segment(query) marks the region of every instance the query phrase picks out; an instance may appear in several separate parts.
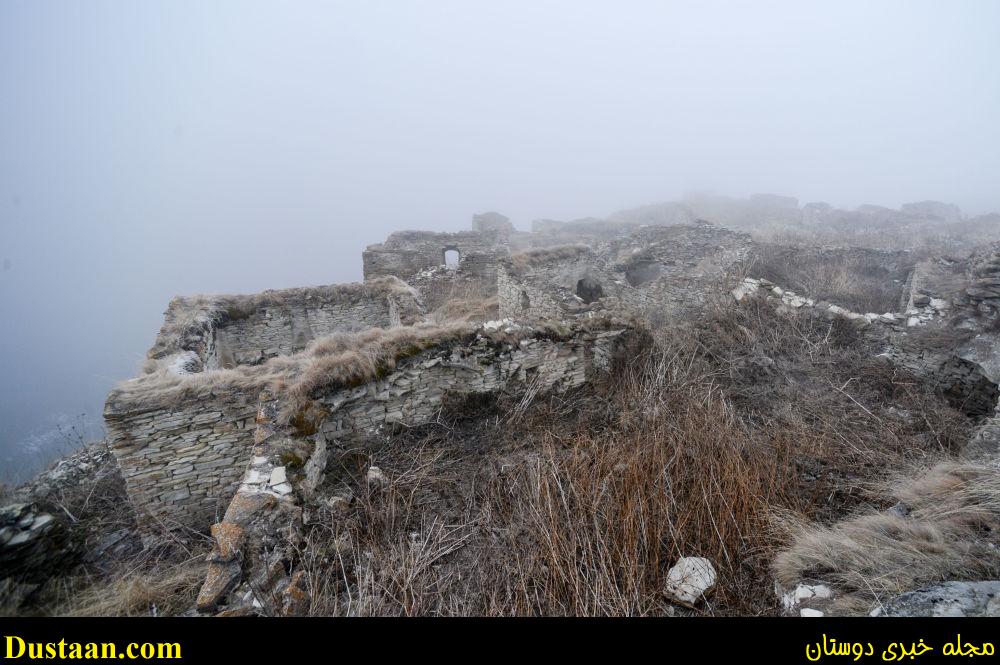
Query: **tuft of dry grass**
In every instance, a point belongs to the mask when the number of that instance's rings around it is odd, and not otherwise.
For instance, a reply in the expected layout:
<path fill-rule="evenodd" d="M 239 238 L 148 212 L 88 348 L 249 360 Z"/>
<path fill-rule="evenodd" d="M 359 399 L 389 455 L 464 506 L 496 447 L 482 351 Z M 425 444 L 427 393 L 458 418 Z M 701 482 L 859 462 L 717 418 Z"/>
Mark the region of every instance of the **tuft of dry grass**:
<path fill-rule="evenodd" d="M 114 617 L 149 616 L 172 616 L 188 613 L 193 606 L 199 589 L 207 573 L 206 552 L 200 550 L 179 560 L 145 561 L 133 568 L 125 568 L 102 583 L 85 585 L 80 588 L 66 588 L 63 593 L 63 599 L 52 606 L 52 615 L 78 617 L 91 616 Z"/>
<path fill-rule="evenodd" d="M 946 461 L 895 478 L 881 487 L 886 497 L 900 500 L 902 510 L 889 512 L 864 512 L 826 526 L 788 517 L 780 524 L 789 543 L 776 557 L 773 565 L 776 579 L 789 589 L 802 580 L 823 582 L 846 594 L 872 602 L 931 583 L 952 580 L 995 579 L 1000 572 L 1000 536 L 1000 471 L 993 467 Z"/>
<path fill-rule="evenodd" d="M 386 329 L 374 328 L 358 333 L 338 333 L 314 340 L 303 352 L 272 358 L 260 365 L 246 366 L 180 375 L 163 368 L 119 384 L 109 397 L 109 403 L 121 403 L 124 408 L 135 409 L 167 405 L 207 391 L 253 392 L 278 385 L 289 385 L 298 399 L 321 385 L 355 385 L 374 378 L 394 365 L 396 361 L 436 345 L 459 340 L 475 334 L 475 324 L 453 324 L 445 325 L 419 324 Z"/>
<path fill-rule="evenodd" d="M 512 254 L 508 261 L 515 273 L 523 273 L 532 268 L 554 262 L 574 260 L 580 257 L 591 254 L 592 250 L 585 245 L 580 244 L 562 245 L 528 250 Z"/>

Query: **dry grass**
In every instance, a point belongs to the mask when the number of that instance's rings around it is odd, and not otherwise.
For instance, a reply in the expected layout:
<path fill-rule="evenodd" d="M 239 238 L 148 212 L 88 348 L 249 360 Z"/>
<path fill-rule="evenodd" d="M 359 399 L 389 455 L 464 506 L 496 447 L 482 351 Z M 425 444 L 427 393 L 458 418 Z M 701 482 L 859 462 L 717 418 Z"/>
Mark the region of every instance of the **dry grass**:
<path fill-rule="evenodd" d="M 207 567 L 204 548 L 177 560 L 176 556 L 159 560 L 154 557 L 146 557 L 140 562 L 132 562 L 132 566 L 123 565 L 122 569 L 102 582 L 82 585 L 78 588 L 67 585 L 62 598 L 51 607 L 51 614 L 59 616 L 81 617 L 86 616 L 120 617 L 141 616 L 172 616 L 187 613 L 192 608 L 199 589 L 205 578 Z"/>
<path fill-rule="evenodd" d="M 788 520 L 783 525 L 790 545 L 775 558 L 774 567 L 776 579 L 788 588 L 803 580 L 825 582 L 842 593 L 866 600 L 869 606 L 887 597 L 931 583 L 952 580 L 995 579 L 1000 570 L 1000 473 L 995 467 L 943 462 L 883 486 L 885 496 L 899 500 L 908 510 L 907 514 L 868 511 L 830 525 L 820 525 L 796 519 Z"/>
<path fill-rule="evenodd" d="M 818 254 L 791 247 L 762 244 L 758 252 L 758 260 L 754 268 L 754 276 L 765 278 L 783 287 L 818 300 L 827 300 L 853 311 L 883 313 L 901 311 L 901 300 L 907 275 L 915 262 L 911 259 L 904 260 L 900 266 L 894 268 L 893 263 L 900 263 L 899 257 L 867 255 L 857 252 L 839 254 L 831 251 Z"/>
<path fill-rule="evenodd" d="M 572 245 L 564 245 L 528 250 L 510 255 L 509 263 L 515 273 L 521 274 L 534 267 L 548 264 L 553 262 L 574 260 L 583 256 L 592 254 L 592 250 L 585 245 L 576 244 Z"/>
<path fill-rule="evenodd" d="M 564 435 L 552 430 L 542 437 L 541 450 L 494 479 L 485 490 L 484 528 L 492 533 L 491 543 L 474 559 L 480 563 L 482 612 L 491 615 L 629 616 L 670 613 L 662 592 L 668 568 L 681 556 L 706 556 L 716 563 L 722 584 L 703 612 L 755 614 L 769 610 L 770 599 L 754 591 L 766 584 L 767 520 L 772 506 L 798 506 L 789 441 L 751 430 L 718 390 L 674 356 L 660 356 L 651 366 L 630 370 L 613 403 L 623 416 L 615 428 L 602 432 L 577 431 Z"/>
<path fill-rule="evenodd" d="M 438 325 L 454 323 L 481 323 L 499 318 L 499 304 L 498 297 L 495 292 L 491 294 L 489 289 L 485 288 L 480 280 L 458 281 L 453 283 L 442 304 L 426 314 L 426 321 Z"/>
<path fill-rule="evenodd" d="M 285 415 L 295 413 L 306 405 L 315 390 L 353 387 L 380 377 L 393 370 L 399 361 L 439 346 L 471 342 L 479 336 L 492 344 L 512 344 L 528 337 L 567 339 L 582 329 L 594 330 L 620 327 L 620 323 L 608 318 L 596 318 L 578 324 L 574 329 L 555 322 L 537 322 L 512 333 L 485 330 L 477 323 L 420 324 L 386 329 L 374 328 L 358 333 L 338 333 L 315 340 L 302 352 L 268 359 L 264 364 L 188 374 L 176 374 L 163 368 L 119 384 L 109 396 L 108 403 L 114 409 L 129 411 L 166 407 L 214 392 L 258 392 L 268 388 L 286 402 Z"/>
<path fill-rule="evenodd" d="M 494 295 L 489 297 L 478 296 L 466 298 L 450 298 L 427 315 L 427 320 L 432 323 L 440 325 L 450 322 L 468 322 L 481 323 L 499 318 L 499 304 L 498 297 Z"/>
<path fill-rule="evenodd" d="M 708 556 L 720 573 L 719 589 L 697 612 L 744 615 L 777 613 L 770 563 L 782 540 L 770 526 L 776 512 L 806 520 L 833 518 L 880 501 L 877 487 L 907 459 L 941 455 L 968 438 L 968 421 L 917 380 L 870 359 L 871 350 L 853 328 L 839 323 L 783 316 L 768 308 L 748 307 L 709 310 L 696 329 L 661 335 L 655 346 L 633 347 L 607 387 L 568 396 L 548 395 L 515 396 L 481 413 L 467 405 L 434 425 L 390 439 L 390 449 L 370 454 L 391 479 L 388 487 L 370 494 L 358 472 L 345 480 L 359 498 L 346 515 L 324 514 L 314 526 L 300 562 L 314 582 L 313 614 L 420 615 L 656 615 L 690 611 L 670 606 L 662 592 L 666 572 L 679 556 Z"/>
<path fill-rule="evenodd" d="M 273 358 L 260 365 L 236 367 L 191 374 L 175 374 L 164 368 L 122 383 L 109 395 L 109 402 L 121 403 L 127 409 L 138 409 L 164 406 L 211 391 L 252 392 L 270 388 L 283 393 L 286 386 L 297 399 L 320 386 L 355 385 L 373 379 L 392 368 L 398 360 L 436 345 L 452 342 L 474 335 L 477 327 L 473 324 L 453 324 L 445 325 L 419 324 L 388 329 L 372 328 L 360 333 L 339 333 L 315 340 L 302 352 Z"/>

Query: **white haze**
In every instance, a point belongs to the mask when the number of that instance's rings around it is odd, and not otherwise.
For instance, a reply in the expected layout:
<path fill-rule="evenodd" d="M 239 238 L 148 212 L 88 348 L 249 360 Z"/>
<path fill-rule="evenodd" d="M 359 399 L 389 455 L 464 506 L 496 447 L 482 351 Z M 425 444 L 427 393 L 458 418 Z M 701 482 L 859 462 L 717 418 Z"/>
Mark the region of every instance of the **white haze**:
<path fill-rule="evenodd" d="M 201 292 L 239 292 L 360 279 L 362 247 L 400 228 L 461 230 L 475 211 L 499 210 L 525 229 L 533 217 L 571 219 L 675 197 L 687 189 L 710 189 L 736 196 L 767 191 L 846 206 L 935 199 L 956 203 L 968 214 L 1000 209 L 1000 38 L 1000 2 L 982 1 L 676 2 L 493 1 L 356 2 L 131 2 L 4 0 L 0 5 L 0 461 L 53 426 L 85 412 L 98 423 L 103 397 L 116 381 L 134 375 L 171 295 Z"/>

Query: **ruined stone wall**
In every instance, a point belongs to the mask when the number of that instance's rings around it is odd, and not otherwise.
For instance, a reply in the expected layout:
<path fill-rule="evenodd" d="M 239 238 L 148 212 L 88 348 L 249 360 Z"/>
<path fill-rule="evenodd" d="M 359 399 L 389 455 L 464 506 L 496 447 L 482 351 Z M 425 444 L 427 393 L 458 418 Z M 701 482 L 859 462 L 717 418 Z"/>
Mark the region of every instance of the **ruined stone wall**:
<path fill-rule="evenodd" d="M 576 387 L 607 371 L 632 331 L 607 320 L 600 325 L 557 334 L 510 323 L 503 328 L 487 325 L 456 343 L 441 343 L 403 360 L 387 375 L 362 386 L 318 389 L 311 412 L 323 414 L 310 435 L 281 421 L 283 395 L 262 392 L 254 439 L 253 458 L 222 519 L 211 527 L 213 548 L 206 577 L 197 600 L 197 610 L 230 616 L 250 614 L 297 615 L 307 611 L 310 591 L 301 571 L 288 575 L 287 564 L 294 554 L 289 546 L 305 523 L 302 501 L 320 491 L 331 447 L 359 446 L 392 434 L 398 426 L 413 427 L 435 420 L 447 396 L 503 391 L 516 397 L 528 391 L 560 391 Z M 290 447 L 305 451 L 294 468 L 287 465 L 285 451 Z M 379 468 L 369 467 L 365 481 L 374 486 L 385 480 Z"/>
<path fill-rule="evenodd" d="M 143 534 L 147 541 L 161 530 L 204 530 L 215 521 L 220 504 L 232 497 L 253 456 L 255 415 L 261 391 L 272 390 L 278 401 L 290 399 L 282 390 L 309 369 L 313 356 L 305 353 L 234 371 L 214 370 L 189 375 L 151 375 L 124 385 L 109 396 L 105 411 L 109 445 L 121 470 Z M 430 420 L 440 407 L 445 395 L 487 392 L 508 388 L 521 391 L 529 384 L 541 391 L 578 386 L 610 365 L 616 341 L 626 328 L 594 324 L 584 330 L 556 333 L 512 324 L 481 329 L 472 324 L 454 329 L 428 349 L 388 365 L 394 369 L 379 378 L 353 388 L 337 384 L 313 394 L 328 417 L 321 426 L 328 439 L 361 442 L 387 424 L 418 425 Z"/>
<path fill-rule="evenodd" d="M 1000 367 L 991 364 L 998 343 L 981 335 L 971 342 L 958 346 L 944 338 L 934 347 L 926 341 L 913 340 L 911 336 L 929 332 L 946 333 L 951 303 L 937 299 L 918 299 L 903 313 L 860 313 L 850 311 L 838 305 L 805 297 L 763 279 L 746 278 L 731 293 L 739 303 L 750 297 L 762 297 L 780 310 L 848 320 L 883 346 L 882 357 L 918 376 L 930 380 L 954 407 L 972 416 L 984 416 L 992 413 L 998 398 L 997 380 L 1000 376 Z"/>
<path fill-rule="evenodd" d="M 369 246 L 363 253 L 363 267 L 365 280 L 392 275 L 405 280 L 428 268 L 445 265 L 445 251 L 458 250 L 460 259 L 476 254 L 497 258 L 508 254 L 506 237 L 495 232 L 468 231 L 452 233 L 441 233 L 417 231 L 403 231 L 391 234 L 385 242 Z M 470 263 L 468 270 L 476 269 L 484 271 L 484 278 L 493 270 L 492 264 L 496 261 L 484 261 L 474 266 Z"/>
<path fill-rule="evenodd" d="M 496 288 L 496 268 L 498 260 L 509 254 L 508 234 L 492 230 L 449 233 L 407 231 L 392 233 L 384 243 L 369 246 L 363 253 L 364 279 L 369 280 L 392 275 L 408 281 L 418 282 L 423 302 L 431 310 L 446 300 L 455 278 L 439 270 L 445 267 L 445 253 L 450 250 L 458 251 L 458 265 L 452 269 L 462 281 L 477 280 L 483 292 L 492 295 Z"/>
<path fill-rule="evenodd" d="M 320 427 L 328 442 L 357 443 L 384 427 L 399 424 L 411 427 L 429 422 L 435 417 L 446 394 L 466 394 L 494 392 L 505 388 L 517 393 L 530 384 L 539 391 L 562 390 L 578 386 L 609 368 L 616 344 L 624 328 L 595 332 L 582 332 L 567 340 L 528 338 L 514 344 L 501 344 L 482 337 L 468 345 L 437 349 L 402 363 L 396 370 L 382 379 L 360 387 L 333 391 L 318 398 L 322 406 L 330 414 Z"/>
<path fill-rule="evenodd" d="M 137 524 L 145 541 L 165 530 L 204 529 L 215 520 L 218 508 L 231 498 L 250 459 L 258 392 L 222 392 L 216 394 L 207 388 L 168 406 L 144 406 L 114 391 L 109 398 L 104 413 L 108 444 L 118 463 L 137 517 Z"/>
<path fill-rule="evenodd" d="M 425 305 L 429 314 L 452 299 L 462 299 L 485 300 L 493 298 L 496 294 L 496 264 L 493 256 L 479 255 L 464 256 L 457 269 L 440 266 L 428 268 L 409 278 L 409 283 L 419 292 L 421 300 Z"/>
<path fill-rule="evenodd" d="M 716 291 L 727 270 L 747 258 L 753 245 L 748 236 L 702 223 L 693 225 L 640 228 L 625 236 L 599 245 L 586 253 L 574 253 L 567 247 L 534 250 L 517 255 L 501 265 L 498 282 L 501 316 L 554 317 L 579 315 L 600 309 L 651 318 L 677 315 L 700 304 L 708 294 Z"/>
<path fill-rule="evenodd" d="M 193 372 L 259 363 L 271 357 L 289 354 L 302 349 L 313 339 L 337 332 L 353 332 L 374 327 L 386 328 L 419 321 L 423 314 L 423 307 L 415 290 L 395 277 L 384 277 L 371 282 L 268 291 L 255 295 L 178 297 L 172 300 L 165 315 L 165 322 L 147 357 L 182 372 Z"/>
<path fill-rule="evenodd" d="M 600 310 L 601 306 L 588 295 L 586 299 L 578 295 L 578 289 L 585 294 L 587 284 L 600 284 L 602 297 L 617 296 L 623 284 L 614 279 L 597 256 L 590 249 L 569 247 L 527 252 L 521 255 L 522 265 L 509 261 L 502 261 L 498 268 L 497 288 L 501 319 L 556 319 L 577 316 L 586 312 Z"/>
<path fill-rule="evenodd" d="M 398 310 L 388 298 L 361 300 L 355 303 L 329 303 L 311 307 L 306 304 L 289 304 L 273 307 L 264 307 L 245 318 L 227 320 L 215 328 L 215 362 L 209 364 L 209 368 L 261 363 L 268 358 L 303 350 L 311 340 L 338 332 L 354 332 L 376 327 L 389 327 L 401 324 Z"/>

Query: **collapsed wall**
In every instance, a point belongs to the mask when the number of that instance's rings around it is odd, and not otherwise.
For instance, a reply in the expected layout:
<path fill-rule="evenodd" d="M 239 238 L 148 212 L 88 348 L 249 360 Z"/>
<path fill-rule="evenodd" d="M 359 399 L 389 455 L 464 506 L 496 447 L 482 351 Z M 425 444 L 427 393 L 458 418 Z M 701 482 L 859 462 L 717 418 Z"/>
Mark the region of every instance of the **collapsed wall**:
<path fill-rule="evenodd" d="M 753 244 L 748 236 L 702 222 L 694 225 L 639 228 L 621 237 L 601 243 L 593 249 L 580 245 L 536 249 L 520 253 L 499 263 L 498 290 L 501 317 L 556 318 L 601 310 L 613 311 L 646 317 L 675 316 L 700 305 L 727 272 L 747 259 Z"/>
<path fill-rule="evenodd" d="M 255 295 L 178 297 L 171 301 L 165 315 L 165 322 L 148 356 L 152 360 L 175 365 L 180 370 L 192 372 L 260 363 L 269 358 L 302 350 L 311 340 L 337 332 L 354 331 L 413 323 L 421 318 L 423 310 L 416 291 L 396 277 L 386 276 L 366 282 L 268 291 Z"/>
<path fill-rule="evenodd" d="M 330 441 L 360 443 L 384 426 L 423 424 L 435 414 L 446 394 L 490 392 L 531 384 L 536 391 L 577 386 L 608 365 L 611 341 L 625 329 L 591 321 L 587 328 L 530 328 L 507 322 L 491 325 L 460 324 L 438 327 L 425 324 L 330 336 L 315 341 L 304 351 L 267 360 L 261 364 L 186 373 L 166 367 L 123 384 L 109 395 L 105 411 L 109 446 L 117 458 L 145 540 L 164 530 L 204 530 L 218 517 L 254 457 L 256 414 L 261 393 L 268 390 L 282 401 L 285 425 L 309 411 L 324 414 L 319 430 Z"/>
<path fill-rule="evenodd" d="M 399 427 L 415 427 L 435 420 L 447 397 L 504 392 L 516 397 L 527 391 L 563 391 L 581 385 L 606 372 L 633 330 L 611 319 L 602 319 L 571 327 L 533 327 L 511 322 L 440 327 L 420 326 L 345 340 L 344 345 L 361 345 L 364 355 L 379 358 L 379 367 L 367 382 L 344 380 L 353 370 L 331 356 L 314 355 L 310 362 L 326 365 L 317 373 L 308 369 L 284 388 L 262 391 L 250 464 L 222 520 L 212 526 L 214 547 L 206 580 L 198 599 L 198 609 L 207 612 L 226 604 L 226 613 L 254 612 L 263 608 L 270 614 L 299 614 L 308 598 L 308 588 L 299 577 L 286 574 L 296 531 L 303 521 L 301 501 L 313 495 L 321 484 L 331 448 L 360 448 Z M 378 482 L 378 474 L 370 470 L 370 482 Z"/>
<path fill-rule="evenodd" d="M 744 278 L 731 293 L 738 303 L 754 298 L 761 298 L 783 311 L 822 316 L 829 319 L 840 318 L 848 321 L 882 346 L 881 356 L 919 377 L 928 378 L 950 403 L 964 413 L 974 417 L 982 417 L 993 413 L 1000 395 L 998 388 L 999 371 L 991 371 L 990 353 L 982 351 L 982 336 L 958 346 L 958 339 L 947 332 L 953 304 L 945 299 L 907 296 L 908 308 L 900 313 L 858 313 L 829 302 L 803 296 L 761 278 Z"/>
<path fill-rule="evenodd" d="M 464 289 L 471 283 L 483 294 L 491 295 L 496 292 L 497 262 L 509 254 L 508 235 L 496 221 L 488 219 L 477 224 L 481 230 L 450 233 L 441 233 L 418 231 L 404 231 L 392 233 L 385 242 L 368 246 L 363 253 L 363 269 L 365 282 L 382 277 L 395 276 L 412 283 L 419 288 L 423 301 L 429 309 L 434 309 L 451 297 L 458 282 Z"/>
<path fill-rule="evenodd" d="M 422 316 L 422 306 L 412 288 L 392 276 L 363 283 L 267 291 L 257 295 L 175 298 L 168 307 L 165 322 L 149 355 L 144 375 L 118 386 L 107 398 L 104 414 L 108 444 L 117 460 L 136 511 L 140 531 L 146 537 L 165 529 L 203 528 L 214 519 L 220 501 L 231 496 L 249 458 L 258 394 L 272 369 L 266 361 L 303 350 L 312 340 L 340 332 L 413 323 Z M 234 370 L 257 367 L 256 375 Z"/>

